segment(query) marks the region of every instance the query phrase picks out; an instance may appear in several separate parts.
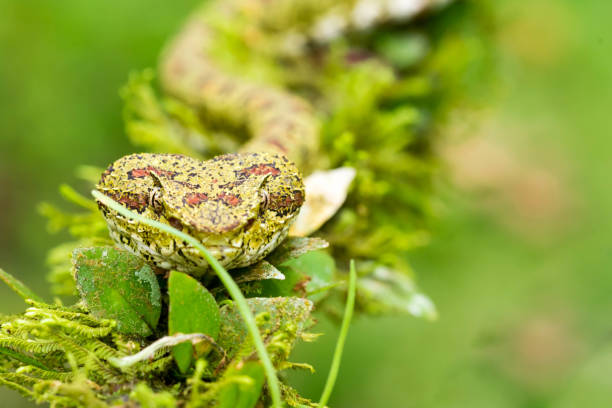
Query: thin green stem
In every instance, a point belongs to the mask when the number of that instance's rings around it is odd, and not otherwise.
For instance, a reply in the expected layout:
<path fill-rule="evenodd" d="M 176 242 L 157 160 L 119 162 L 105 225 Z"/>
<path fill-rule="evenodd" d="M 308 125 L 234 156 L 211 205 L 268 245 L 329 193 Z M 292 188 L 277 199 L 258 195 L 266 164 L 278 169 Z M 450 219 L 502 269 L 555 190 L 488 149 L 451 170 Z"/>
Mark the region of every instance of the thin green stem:
<path fill-rule="evenodd" d="M 246 302 L 245 298 L 237 285 L 229 274 L 217 260 L 208 251 L 198 240 L 168 225 L 145 217 L 131 211 L 116 202 L 110 198 L 93 189 L 92 195 L 103 204 L 109 207 L 123 216 L 143 223 L 149 226 L 166 232 L 190 244 L 194 247 L 198 249 L 210 265 L 226 288 L 228 292 L 234 301 L 246 325 L 248 331 L 254 343 L 257 353 L 265 371 L 273 405 L 273 407 L 278 408 L 282 406 L 279 382 L 274 367 L 268 354 L 259 331 L 254 317 Z"/>
<path fill-rule="evenodd" d="M 325 407 L 333 390 L 339 370 L 342 355 L 345 342 L 352 317 L 354 308 L 356 287 L 356 277 L 355 264 L 354 260 L 351 260 L 350 265 L 348 295 L 343 319 L 332 362 L 326 383 L 319 404 L 320 407 Z"/>
<path fill-rule="evenodd" d="M 37 295 L 29 288 L 19 280 L 7 272 L 0 268 L 0 280 L 4 281 L 12 290 L 25 300 L 31 299 L 35 301 L 43 303 L 44 301 L 41 297 Z"/>

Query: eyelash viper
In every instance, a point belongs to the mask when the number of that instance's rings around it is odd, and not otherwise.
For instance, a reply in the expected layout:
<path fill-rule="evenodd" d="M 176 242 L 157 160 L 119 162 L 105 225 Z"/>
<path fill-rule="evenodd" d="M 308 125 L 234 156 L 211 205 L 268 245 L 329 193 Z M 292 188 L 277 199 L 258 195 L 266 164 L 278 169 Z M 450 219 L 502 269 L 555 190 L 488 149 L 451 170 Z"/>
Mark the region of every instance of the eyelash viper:
<path fill-rule="evenodd" d="M 226 268 L 246 267 L 262 259 L 282 242 L 305 199 L 304 184 L 298 168 L 303 168 L 316 156 L 319 145 L 319 123 L 313 108 L 307 101 L 285 90 L 234 76 L 221 69 L 209 52 L 210 44 L 215 41 L 215 28 L 207 24 L 203 14 L 209 13 L 219 18 L 246 18 L 254 28 L 265 30 L 285 38 L 291 47 L 288 53 L 305 53 L 309 43 L 328 42 L 348 31 L 368 29 L 377 24 L 397 19 L 406 19 L 447 2 L 422 0 L 360 0 L 356 1 L 296 0 L 234 0 L 215 2 L 193 15 L 163 53 L 159 67 L 161 83 L 166 92 L 218 121 L 247 128 L 250 138 L 237 153 L 220 156 L 204 162 L 180 155 L 144 153 L 126 156 L 116 161 L 105 170 L 97 186 L 98 190 L 127 207 L 148 217 L 171 225 L 198 238 Z M 205 273 L 209 266 L 195 249 L 167 234 L 129 220 L 99 203 L 113 240 L 161 268 L 175 269 L 197 275 Z"/>

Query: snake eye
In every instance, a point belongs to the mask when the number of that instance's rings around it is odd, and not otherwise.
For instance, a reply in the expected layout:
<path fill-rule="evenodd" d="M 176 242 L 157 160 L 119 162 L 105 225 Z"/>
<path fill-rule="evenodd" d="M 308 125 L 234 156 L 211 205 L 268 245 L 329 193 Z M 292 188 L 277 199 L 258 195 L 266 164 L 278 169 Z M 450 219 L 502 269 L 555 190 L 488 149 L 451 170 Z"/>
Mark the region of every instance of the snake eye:
<path fill-rule="evenodd" d="M 260 190 L 261 204 L 260 208 L 261 208 L 262 211 L 266 210 L 268 208 L 270 199 L 269 193 L 265 190 Z"/>
<path fill-rule="evenodd" d="M 155 212 L 160 213 L 163 209 L 163 205 L 161 199 L 161 191 L 159 187 L 155 187 L 150 191 L 149 196 L 149 205 Z"/>

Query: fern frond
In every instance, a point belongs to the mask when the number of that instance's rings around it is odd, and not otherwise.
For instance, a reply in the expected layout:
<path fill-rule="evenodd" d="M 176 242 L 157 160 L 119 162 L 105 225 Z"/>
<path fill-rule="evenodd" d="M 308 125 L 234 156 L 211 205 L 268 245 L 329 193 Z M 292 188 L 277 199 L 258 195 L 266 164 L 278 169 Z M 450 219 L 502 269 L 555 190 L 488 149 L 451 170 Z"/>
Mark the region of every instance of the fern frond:
<path fill-rule="evenodd" d="M 90 343 L 86 344 L 86 347 L 99 358 L 104 360 L 108 360 L 112 358 L 120 358 L 126 355 L 125 354 L 111 347 L 105 343 L 99 340 L 95 340 Z"/>
<path fill-rule="evenodd" d="M 8 348 L 26 354 L 44 354 L 51 353 L 55 351 L 62 350 L 61 346 L 50 340 L 37 340 L 25 339 L 10 337 L 0 336 L 0 347 Z"/>
<path fill-rule="evenodd" d="M 71 353 L 80 364 L 94 377 L 101 380 L 106 383 L 120 383 L 124 380 L 119 373 L 108 365 L 104 364 L 94 353 L 82 345 L 73 340 L 69 337 L 64 335 L 59 335 L 55 337 L 57 342 L 67 353 Z"/>
<path fill-rule="evenodd" d="M 174 360 L 173 356 L 170 355 L 156 360 L 150 363 L 145 363 L 141 364 L 136 367 L 137 371 L 143 376 L 154 373 L 163 372 L 168 370 L 172 364 Z"/>
<path fill-rule="evenodd" d="M 25 397 L 30 399 L 34 399 L 34 394 L 31 390 L 17 382 L 9 380 L 5 374 L 0 372 L 0 384 L 1 384 L 18 392 Z"/>
<path fill-rule="evenodd" d="M 48 326 L 60 329 L 68 334 L 75 334 L 82 337 L 93 338 L 98 338 L 106 336 L 112 331 L 113 327 L 111 326 L 93 327 L 82 324 L 56 316 L 50 316 L 41 320 L 40 323 Z"/>
<path fill-rule="evenodd" d="M 38 383 L 37 379 L 23 374 L 11 372 L 0 372 L 0 379 L 19 384 L 28 389 L 34 387 Z"/>
<path fill-rule="evenodd" d="M 74 372 L 65 372 L 43 369 L 33 366 L 23 366 L 17 369 L 16 373 L 27 375 L 38 379 L 51 380 L 58 380 L 63 382 L 67 382 L 71 381 L 74 377 Z"/>
<path fill-rule="evenodd" d="M 0 354 L 4 355 L 12 359 L 20 362 L 25 364 L 32 365 L 38 367 L 42 369 L 49 369 L 44 363 L 36 359 L 31 357 L 31 356 L 20 353 L 8 348 L 4 348 L 0 347 Z"/>
<path fill-rule="evenodd" d="M 28 302 L 33 305 L 26 310 L 25 316 L 30 316 L 39 314 L 47 317 L 51 314 L 56 317 L 75 321 L 81 324 L 88 325 L 92 327 L 115 327 L 116 325 L 115 321 L 107 319 L 98 319 L 83 311 L 79 308 L 72 308 L 72 310 L 64 307 L 49 307 L 49 305 L 40 304 L 35 302 Z"/>

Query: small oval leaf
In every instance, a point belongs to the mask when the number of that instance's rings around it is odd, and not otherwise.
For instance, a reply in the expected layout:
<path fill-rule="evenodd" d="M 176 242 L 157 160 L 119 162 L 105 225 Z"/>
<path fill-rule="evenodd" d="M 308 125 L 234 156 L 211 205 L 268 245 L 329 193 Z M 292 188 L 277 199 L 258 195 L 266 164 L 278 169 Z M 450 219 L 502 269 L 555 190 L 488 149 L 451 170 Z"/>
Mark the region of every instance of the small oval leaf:
<path fill-rule="evenodd" d="M 285 280 L 269 280 L 261 282 L 261 296 L 269 297 L 286 296 L 305 296 L 314 301 L 319 301 L 325 296 L 325 292 L 334 286 L 335 261 L 326 251 L 312 251 L 298 257 L 285 262 L 281 268 L 285 276 Z"/>
<path fill-rule="evenodd" d="M 196 280 L 188 275 L 180 272 L 172 271 L 168 280 L 169 306 L 169 318 L 168 326 L 170 335 L 177 333 L 189 334 L 194 333 L 203 333 L 215 339 L 219 332 L 220 324 L 219 309 L 214 298 L 207 289 Z M 173 356 L 181 372 L 185 373 L 189 368 L 193 359 L 193 347 L 191 343 L 183 343 L 173 347 Z"/>
<path fill-rule="evenodd" d="M 94 316 L 101 318 L 113 319 L 117 321 L 117 330 L 125 334 L 137 334 L 143 336 L 151 335 L 157 325 L 161 310 L 161 295 L 157 279 L 150 266 L 140 258 L 126 251 L 108 246 L 103 247 L 77 248 L 73 253 L 73 260 L 75 278 L 79 292 L 87 307 Z"/>
<path fill-rule="evenodd" d="M 290 267 L 304 276 L 305 285 L 300 285 L 294 286 L 294 290 L 298 289 L 297 295 L 306 295 L 310 299 L 316 302 L 324 297 L 324 292 L 333 286 L 333 281 L 334 273 L 336 269 L 334 259 L 326 251 L 314 251 L 305 254 L 286 263 L 286 265 Z M 300 293 L 302 291 L 305 293 Z"/>
<path fill-rule="evenodd" d="M 236 269 L 232 271 L 232 277 L 236 283 L 241 283 L 265 280 L 284 280 L 285 278 L 282 272 L 271 264 L 264 260 L 245 268 Z"/>

